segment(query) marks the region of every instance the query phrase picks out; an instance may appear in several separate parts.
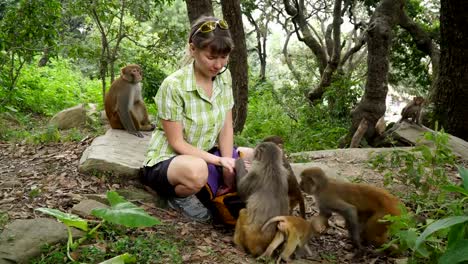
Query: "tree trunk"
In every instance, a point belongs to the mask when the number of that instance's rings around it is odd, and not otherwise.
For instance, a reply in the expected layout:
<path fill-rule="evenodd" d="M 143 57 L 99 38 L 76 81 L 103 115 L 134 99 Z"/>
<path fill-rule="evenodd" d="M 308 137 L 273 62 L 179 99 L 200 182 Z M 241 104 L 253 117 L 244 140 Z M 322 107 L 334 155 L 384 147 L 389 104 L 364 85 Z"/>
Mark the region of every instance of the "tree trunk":
<path fill-rule="evenodd" d="M 185 0 L 187 8 L 189 20 L 191 24 L 199 17 L 202 15 L 212 16 L 213 14 L 213 9 L 211 0 Z"/>
<path fill-rule="evenodd" d="M 364 95 L 356 108 L 352 113 L 352 125 L 347 137 L 351 138 L 354 134 L 360 123 L 364 117 L 368 122 L 368 127 L 365 137 L 369 143 L 375 134 L 375 125 L 378 119 L 385 114 L 386 106 L 386 97 L 388 90 L 389 55 L 392 38 L 392 30 L 396 25 L 399 13 L 403 12 L 404 0 L 397 1 L 393 0 L 382 0 L 370 20 L 370 27 L 367 38 L 368 51 L 367 64 L 368 71 Z"/>
<path fill-rule="evenodd" d="M 244 126 L 246 120 L 247 114 L 248 88 L 248 74 L 247 53 L 244 30 L 242 21 L 242 17 L 240 5 L 240 0 L 222 0 L 221 2 L 224 19 L 228 22 L 233 39 L 235 47 L 230 56 L 229 69 L 232 75 L 232 81 L 235 105 L 233 110 L 234 130 L 236 132 L 241 132 Z"/>
<path fill-rule="evenodd" d="M 457 1 L 441 0 L 440 18 L 441 38 L 441 52 L 439 74 L 435 87 L 434 99 L 435 107 L 434 112 L 435 118 L 446 131 L 465 140 L 468 140 L 468 108 L 466 104 L 468 101 L 468 70 L 467 66 L 468 58 L 468 46 L 466 46 L 468 39 L 468 28 L 466 25 L 466 15 L 468 11 L 468 2 L 464 1 Z"/>

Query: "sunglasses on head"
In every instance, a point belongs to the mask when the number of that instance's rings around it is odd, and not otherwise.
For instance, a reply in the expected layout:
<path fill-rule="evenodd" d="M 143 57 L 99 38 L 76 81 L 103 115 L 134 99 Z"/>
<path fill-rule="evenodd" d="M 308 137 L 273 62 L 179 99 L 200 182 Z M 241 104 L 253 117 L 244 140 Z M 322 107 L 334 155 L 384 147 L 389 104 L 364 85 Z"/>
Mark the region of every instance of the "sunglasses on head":
<path fill-rule="evenodd" d="M 216 21 L 207 21 L 200 25 L 200 26 L 192 35 L 192 37 L 198 33 L 200 32 L 204 33 L 208 33 L 214 31 L 216 28 L 216 26 L 219 26 L 220 29 L 227 30 L 230 28 L 225 20 L 218 20 Z"/>

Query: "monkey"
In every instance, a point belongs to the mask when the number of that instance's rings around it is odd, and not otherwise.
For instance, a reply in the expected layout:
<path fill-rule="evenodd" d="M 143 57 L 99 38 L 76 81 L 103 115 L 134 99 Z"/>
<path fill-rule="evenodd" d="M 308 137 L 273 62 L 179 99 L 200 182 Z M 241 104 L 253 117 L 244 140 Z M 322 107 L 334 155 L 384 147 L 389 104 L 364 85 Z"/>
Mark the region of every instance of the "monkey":
<path fill-rule="evenodd" d="M 360 252 L 362 248 L 361 243 L 361 234 L 364 241 L 379 247 L 388 241 L 388 223 L 379 222 L 386 215 L 400 215 L 399 204 L 400 200 L 384 189 L 366 184 L 350 183 L 328 178 L 322 169 L 317 167 L 312 167 L 304 170 L 301 174 L 301 181 L 300 186 L 303 191 L 314 196 L 318 204 L 320 215 L 327 219 L 326 226 L 328 226 L 328 220 L 332 212 L 336 212 L 345 218 L 349 234 L 356 249 Z"/>
<path fill-rule="evenodd" d="M 277 231 L 274 238 L 265 251 L 262 256 L 270 257 L 275 249 L 286 239 L 285 244 L 281 253 L 277 260 L 277 264 L 282 260 L 287 262 L 290 261 L 290 257 L 296 250 L 305 250 L 308 255 L 313 255 L 307 243 L 313 235 L 318 235 L 324 231 L 325 227 L 322 223 L 324 221 L 322 216 L 314 216 L 308 221 L 301 217 L 295 216 L 276 216 L 267 221 L 263 226 L 262 230 L 266 229 L 271 224 L 277 222 Z"/>
<path fill-rule="evenodd" d="M 279 147 L 275 144 L 271 142 L 262 142 L 255 148 L 251 167 L 247 173 L 244 166 L 242 171 L 236 171 L 239 176 L 237 180 L 237 191 L 239 195 L 246 203 L 246 208 L 241 209 L 236 224 L 233 240 L 235 245 L 256 257 L 263 253 L 272 240 L 276 233 L 276 228 L 273 226 L 266 227 L 264 231 L 261 230 L 264 223 L 269 219 L 275 216 L 284 215 L 288 215 L 288 200 L 287 171 L 282 164 L 282 153 Z M 241 162 L 236 161 L 236 167 L 243 163 L 240 158 Z"/>
<path fill-rule="evenodd" d="M 276 144 L 283 152 L 282 158 L 283 166 L 287 169 L 288 173 L 287 179 L 288 181 L 288 189 L 289 205 L 290 215 L 292 215 L 294 208 L 299 204 L 300 211 L 300 215 L 304 218 L 306 218 L 305 209 L 305 205 L 303 196 L 301 191 L 299 187 L 299 184 L 290 164 L 284 153 L 284 140 L 279 136 L 271 136 L 264 139 L 263 142 L 272 142 Z"/>
<path fill-rule="evenodd" d="M 114 81 L 105 97 L 105 109 L 107 117 L 112 128 L 117 129 L 123 129 L 136 136 L 143 137 L 143 134 L 138 130 L 145 131 L 152 131 L 155 127 L 149 120 L 147 110 L 144 103 L 141 92 L 141 86 L 142 74 L 140 66 L 135 64 L 131 64 L 122 68 L 120 77 Z"/>
<path fill-rule="evenodd" d="M 401 114 L 401 118 L 398 123 L 402 122 L 404 120 L 409 120 L 411 117 L 411 121 L 419 125 L 421 125 L 421 113 L 422 107 L 425 101 L 424 97 L 419 96 L 415 96 L 417 97 L 413 97 L 413 100 L 405 106 L 402 110 Z"/>

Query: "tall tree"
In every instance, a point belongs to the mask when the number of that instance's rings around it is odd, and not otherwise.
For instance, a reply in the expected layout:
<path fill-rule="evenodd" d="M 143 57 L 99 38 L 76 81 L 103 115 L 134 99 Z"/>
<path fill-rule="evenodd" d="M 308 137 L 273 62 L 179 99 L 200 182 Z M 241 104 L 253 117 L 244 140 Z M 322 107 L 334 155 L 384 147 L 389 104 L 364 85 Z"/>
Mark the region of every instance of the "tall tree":
<path fill-rule="evenodd" d="M 368 71 L 364 95 L 356 108 L 352 113 L 352 125 L 345 141 L 349 142 L 357 130 L 360 135 L 355 135 L 355 138 L 360 140 L 352 140 L 358 145 L 363 135 L 371 143 L 375 135 L 375 125 L 378 119 L 385 114 L 386 107 L 385 102 L 388 90 L 389 55 L 393 34 L 393 29 L 398 25 L 408 31 L 419 48 L 431 57 L 434 69 L 438 69 L 439 51 L 432 41 L 428 34 L 409 18 L 405 11 L 405 0 L 381 0 L 369 22 L 371 26 L 367 34 L 368 51 L 367 64 Z"/>
<path fill-rule="evenodd" d="M 311 102 L 321 99 L 327 87 L 331 85 L 333 76 L 338 68 L 345 64 L 351 58 L 353 54 L 359 51 L 365 43 L 365 31 L 361 31 L 361 36 L 356 39 L 355 46 L 345 51 L 341 41 L 341 26 L 345 12 L 351 9 L 352 1 L 335 0 L 333 9 L 329 10 L 328 5 L 328 1 L 319 1 L 315 3 L 303 1 L 291 0 L 283 0 L 286 11 L 294 25 L 297 38 L 310 48 L 317 61 L 321 78 L 320 83 L 315 87 L 311 88 L 307 96 Z M 323 41 L 317 30 L 309 22 L 310 17 L 314 17 L 321 21 L 323 31 Z M 327 13 L 333 12 L 331 24 L 325 25 L 326 21 L 329 20 Z M 355 25 L 357 29 L 363 24 L 359 23 Z M 325 14 L 325 17 L 320 17 L 320 14 Z"/>
<path fill-rule="evenodd" d="M 468 1 L 459 1 L 441 0 L 440 18 L 441 40 L 440 44 L 441 50 L 439 76 L 435 85 L 435 90 L 433 100 L 435 104 L 434 114 L 436 119 L 446 131 L 465 140 L 468 140 L 468 108 L 465 103 L 468 102 L 468 47 L 466 44 L 468 41 L 468 28 L 466 25 L 466 15 L 468 11 Z"/>
<path fill-rule="evenodd" d="M 190 24 L 195 20 L 202 15 L 212 16 L 214 14 L 213 12 L 213 8 L 211 0 L 185 0 L 187 8 L 188 15 L 190 23 Z"/>
<path fill-rule="evenodd" d="M 233 111 L 234 127 L 234 132 L 241 132 L 244 126 L 246 120 L 247 114 L 248 90 L 248 73 L 247 52 L 244 29 L 242 20 L 242 16 L 240 4 L 240 0 L 222 0 L 221 2 L 224 19 L 227 21 L 230 26 L 230 31 L 234 41 L 235 48 L 230 56 L 229 69 L 233 77 L 232 83 L 233 85 L 234 100 L 235 104 Z"/>

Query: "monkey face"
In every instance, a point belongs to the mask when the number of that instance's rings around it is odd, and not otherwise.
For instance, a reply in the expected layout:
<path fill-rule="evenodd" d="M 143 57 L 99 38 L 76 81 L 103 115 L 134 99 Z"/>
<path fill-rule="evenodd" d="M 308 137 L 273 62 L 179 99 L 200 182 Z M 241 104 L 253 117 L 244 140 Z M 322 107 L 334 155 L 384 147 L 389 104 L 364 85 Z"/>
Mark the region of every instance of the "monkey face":
<path fill-rule="evenodd" d="M 121 73 L 122 78 L 127 81 L 131 83 L 137 83 L 142 81 L 142 72 L 140 66 L 133 64 L 122 68 Z"/>
<path fill-rule="evenodd" d="M 282 153 L 280 148 L 275 144 L 271 142 L 262 142 L 255 148 L 254 155 L 254 160 L 260 161 L 261 162 L 265 164 L 272 162 L 276 162 L 282 160 Z"/>
<path fill-rule="evenodd" d="M 422 105 L 424 103 L 425 99 L 423 97 L 417 96 L 418 97 L 414 97 L 413 100 L 416 105 Z"/>
<path fill-rule="evenodd" d="M 309 194 L 314 194 L 316 191 L 316 185 L 313 179 L 313 178 L 308 175 L 305 175 L 301 174 L 301 176 L 300 189 Z"/>

